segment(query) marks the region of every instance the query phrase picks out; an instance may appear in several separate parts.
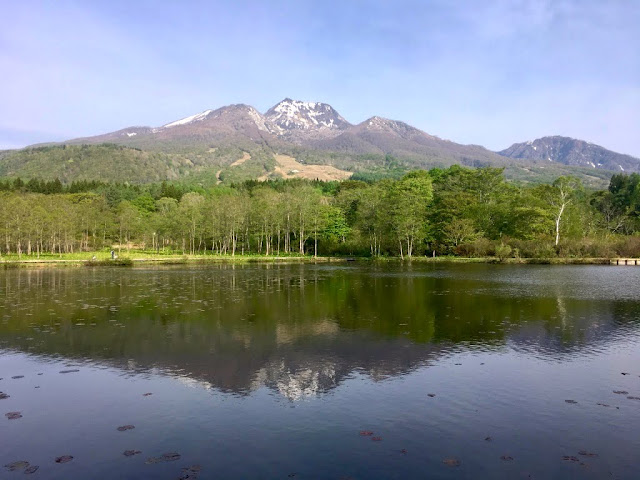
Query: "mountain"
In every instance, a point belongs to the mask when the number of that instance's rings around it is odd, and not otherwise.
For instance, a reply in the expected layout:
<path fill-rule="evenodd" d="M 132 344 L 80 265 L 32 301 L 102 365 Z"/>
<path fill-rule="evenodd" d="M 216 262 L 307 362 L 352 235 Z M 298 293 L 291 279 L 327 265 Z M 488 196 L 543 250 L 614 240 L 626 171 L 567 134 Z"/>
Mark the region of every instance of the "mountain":
<path fill-rule="evenodd" d="M 67 182 L 76 179 L 140 182 L 174 179 L 210 184 L 237 182 L 248 179 L 296 178 L 342 179 L 355 173 L 366 179 L 368 175 L 383 176 L 408 170 L 450 166 L 456 164 L 474 167 L 503 167 L 507 178 L 522 181 L 551 181 L 559 175 L 576 174 L 587 184 L 600 187 L 606 184 L 613 171 L 638 171 L 639 160 L 580 141 L 561 137 L 550 137 L 516 145 L 497 153 L 478 145 L 462 145 L 427 133 L 403 122 L 374 116 L 358 124 L 351 124 L 330 105 L 318 102 L 305 102 L 286 98 L 262 114 L 250 105 L 238 104 L 203 111 L 158 127 L 134 126 L 101 135 L 74 139 L 60 143 L 33 147 L 0 155 L 0 176 L 29 178 L 36 175 L 44 179 L 60 178 Z M 119 149 L 107 148 L 104 144 L 118 145 Z"/>
<path fill-rule="evenodd" d="M 576 166 L 622 172 L 640 172 L 640 159 L 627 155 L 614 152 L 597 145 L 584 141 L 562 136 L 549 136 L 522 143 L 517 143 L 504 150 L 497 152 L 501 155 L 511 158 L 530 160 L 536 162 L 554 162 L 570 166 Z"/>
<path fill-rule="evenodd" d="M 269 129 L 274 133 L 296 142 L 302 143 L 306 140 L 317 138 L 334 137 L 352 126 L 330 105 L 322 103 L 297 101 L 286 98 L 267 111 L 264 117 Z"/>
<path fill-rule="evenodd" d="M 102 135 L 74 139 L 62 143 L 71 144 L 89 144 L 112 143 L 155 150 L 181 150 L 204 146 L 229 145 L 236 145 L 240 147 L 272 141 L 276 138 L 271 132 L 273 128 L 260 113 L 250 106 L 241 104 L 222 107 L 215 110 L 207 110 L 185 118 L 174 121 L 159 127 L 131 127 Z"/>
<path fill-rule="evenodd" d="M 457 144 L 426 133 L 403 122 L 374 116 L 357 125 L 353 126 L 336 137 L 311 143 L 310 145 L 316 149 L 331 151 L 343 151 L 361 154 L 369 154 L 390 155 L 404 159 L 417 166 L 428 164 L 435 166 L 446 166 L 455 163 L 471 166 L 504 166 L 510 162 L 494 153 L 480 146 Z"/>

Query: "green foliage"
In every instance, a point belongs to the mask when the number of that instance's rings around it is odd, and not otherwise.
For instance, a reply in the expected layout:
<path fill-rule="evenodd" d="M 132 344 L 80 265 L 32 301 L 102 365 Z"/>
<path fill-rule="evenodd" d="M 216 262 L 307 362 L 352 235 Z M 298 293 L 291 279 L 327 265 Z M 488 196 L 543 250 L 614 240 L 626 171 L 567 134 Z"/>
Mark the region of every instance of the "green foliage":
<path fill-rule="evenodd" d="M 512 250 L 511 246 L 503 244 L 501 244 L 495 248 L 495 255 L 502 261 L 511 256 Z"/>
<path fill-rule="evenodd" d="M 133 261 L 129 258 L 116 258 L 118 259 L 89 260 L 84 263 L 85 266 L 133 266 Z"/>
<path fill-rule="evenodd" d="M 0 177 L 12 177 L 41 178 L 45 180 L 59 179 L 66 182 L 79 181 L 94 181 L 121 182 L 135 180 L 140 183 L 162 180 L 176 174 L 177 165 L 182 162 L 168 154 L 145 152 L 135 149 L 109 144 L 99 145 L 68 145 L 30 148 L 17 151 L 6 156 L 0 162 Z M 43 193 L 61 193 L 58 191 L 40 192 Z"/>
<path fill-rule="evenodd" d="M 27 256 L 72 254 L 104 248 L 121 250 L 144 249 L 158 252 L 281 255 L 322 254 L 412 256 L 442 254 L 505 259 L 510 257 L 539 258 L 592 256 L 606 258 L 618 255 L 640 255 L 640 175 L 614 175 L 608 190 L 587 192 L 576 177 L 559 177 L 550 185 L 516 185 L 506 182 L 501 168 L 474 169 L 455 166 L 444 169 L 410 171 L 398 179 L 388 178 L 374 182 L 355 180 L 336 182 L 276 179 L 262 182 L 248 180 L 206 188 L 196 183 L 163 181 L 146 185 L 83 180 L 67 184 L 58 179 L 46 180 L 35 178 L 0 182 L 0 255 Z M 72 150 L 78 147 L 46 147 L 44 151 Z"/>

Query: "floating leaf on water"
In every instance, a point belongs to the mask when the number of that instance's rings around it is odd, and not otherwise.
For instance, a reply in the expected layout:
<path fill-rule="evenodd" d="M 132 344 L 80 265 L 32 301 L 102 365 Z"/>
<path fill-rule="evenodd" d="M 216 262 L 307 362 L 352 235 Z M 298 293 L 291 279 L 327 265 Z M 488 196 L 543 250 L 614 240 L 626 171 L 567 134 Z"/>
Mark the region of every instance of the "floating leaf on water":
<path fill-rule="evenodd" d="M 27 467 L 24 471 L 24 474 L 32 474 L 36 472 L 39 468 L 39 466 L 35 465 Z"/>
<path fill-rule="evenodd" d="M 10 420 L 18 419 L 23 417 L 21 413 L 22 412 L 9 412 L 5 414 L 5 417 Z"/>
<path fill-rule="evenodd" d="M 616 390 L 618 391 L 613 391 L 614 394 L 628 395 L 629 392 L 621 390 Z"/>
<path fill-rule="evenodd" d="M 151 393 L 144 393 L 143 396 L 147 397 L 145 396 L 150 396 L 153 394 Z"/>
<path fill-rule="evenodd" d="M 6 468 L 10 471 L 14 471 L 26 468 L 30 465 L 28 461 L 17 461 L 5 465 L 5 469 Z"/>
<path fill-rule="evenodd" d="M 576 462 L 580 462 L 580 461 L 577 457 L 573 456 L 565 456 L 567 455 L 563 456 L 563 460 L 565 461 Z"/>
<path fill-rule="evenodd" d="M 574 400 L 568 399 L 570 400 L 565 400 L 566 403 L 571 404 L 577 404 L 578 402 Z"/>
<path fill-rule="evenodd" d="M 125 431 L 130 430 L 135 428 L 135 426 L 131 425 L 123 425 L 125 426 L 121 426 L 117 427 L 117 430 L 120 431 Z"/>
<path fill-rule="evenodd" d="M 512 461 L 515 459 L 511 456 L 507 455 L 502 455 L 500 458 L 501 460 L 506 461 Z"/>
<path fill-rule="evenodd" d="M 8 394 L 1 392 L 0 393 L 0 400 L 10 398 L 10 396 Z"/>
<path fill-rule="evenodd" d="M 636 400 L 640 400 L 640 397 L 634 396 L 628 396 L 627 399 Z"/>
<path fill-rule="evenodd" d="M 368 431 L 364 430 L 366 431 L 361 431 L 360 430 L 359 435 L 364 436 L 371 436 L 375 433 L 372 431 Z"/>
<path fill-rule="evenodd" d="M 125 450 L 123 453 L 123 455 L 128 457 L 136 455 L 142 453 L 141 451 L 137 450 Z"/>
<path fill-rule="evenodd" d="M 74 457 L 69 455 L 62 455 L 64 456 L 57 457 L 55 460 L 56 463 L 66 463 L 71 461 Z"/>
<path fill-rule="evenodd" d="M 158 457 L 151 457 L 147 459 L 145 463 L 147 464 L 151 464 L 163 462 L 175 461 L 180 459 L 181 455 L 179 453 L 173 452 L 169 452 L 171 453 L 165 453 Z"/>
<path fill-rule="evenodd" d="M 24 375 L 15 375 L 17 376 L 13 376 L 10 378 L 15 379 L 19 379 L 24 378 Z"/>
<path fill-rule="evenodd" d="M 448 466 L 454 466 L 456 467 L 460 465 L 461 463 L 458 459 L 454 458 L 445 458 L 443 461 L 444 464 Z"/>
<path fill-rule="evenodd" d="M 181 457 L 180 453 L 172 452 L 170 453 L 166 453 L 162 454 L 162 457 L 164 461 L 175 461 L 180 459 Z"/>
<path fill-rule="evenodd" d="M 625 372 L 621 372 L 622 375 L 628 375 L 631 373 Z"/>
<path fill-rule="evenodd" d="M 486 436 L 484 440 L 490 442 L 493 440 L 491 436 Z"/>
<path fill-rule="evenodd" d="M 586 451 L 587 450 L 582 450 L 577 453 L 582 456 L 593 457 L 597 457 L 598 455 L 598 454 Z"/>
<path fill-rule="evenodd" d="M 203 468 L 199 465 L 192 465 L 194 466 L 186 467 L 185 467 L 182 469 L 183 473 L 199 474 L 202 469 Z"/>
<path fill-rule="evenodd" d="M 436 394 L 430 393 L 428 394 L 427 395 L 427 396 L 432 398 L 436 396 Z"/>
<path fill-rule="evenodd" d="M 65 374 L 78 372 L 81 370 L 77 369 L 71 369 L 67 370 L 63 370 L 58 373 Z"/>
<path fill-rule="evenodd" d="M 597 405 L 606 407 L 610 407 L 610 405 L 609 404 L 601 403 L 597 403 Z"/>

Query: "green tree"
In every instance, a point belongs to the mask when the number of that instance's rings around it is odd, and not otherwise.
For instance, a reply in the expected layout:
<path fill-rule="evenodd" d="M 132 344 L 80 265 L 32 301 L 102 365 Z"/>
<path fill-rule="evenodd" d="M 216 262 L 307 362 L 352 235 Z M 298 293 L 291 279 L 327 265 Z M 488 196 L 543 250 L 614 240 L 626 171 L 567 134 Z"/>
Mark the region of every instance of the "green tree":
<path fill-rule="evenodd" d="M 426 225 L 428 208 L 433 196 L 432 181 L 426 171 L 415 171 L 406 175 L 399 181 L 395 183 L 392 193 L 393 211 L 394 216 L 392 222 L 399 244 L 400 256 L 404 258 L 403 242 L 406 247 L 406 255 L 410 258 L 413 254 L 416 242 L 422 240 L 426 232 Z"/>
<path fill-rule="evenodd" d="M 561 222 L 567 206 L 573 202 L 577 193 L 583 189 L 581 182 L 576 177 L 568 176 L 564 176 L 556 179 L 550 189 L 547 189 L 547 198 L 553 212 L 555 225 L 555 245 L 558 246 L 560 239 L 560 232 Z"/>
<path fill-rule="evenodd" d="M 122 247 L 123 241 L 126 245 L 127 251 L 129 251 L 131 247 L 130 241 L 137 231 L 140 225 L 141 220 L 141 216 L 137 208 L 132 205 L 130 201 L 124 200 L 118 204 L 116 211 L 116 222 L 118 229 L 118 251 L 120 252 Z"/>
<path fill-rule="evenodd" d="M 184 228 L 189 241 L 189 250 L 192 255 L 196 253 L 196 239 L 198 236 L 201 240 L 201 227 L 203 218 L 203 212 L 204 198 L 199 194 L 191 192 L 182 196 L 178 208 L 178 214 Z M 201 241 L 198 244 L 198 252 L 201 247 Z"/>

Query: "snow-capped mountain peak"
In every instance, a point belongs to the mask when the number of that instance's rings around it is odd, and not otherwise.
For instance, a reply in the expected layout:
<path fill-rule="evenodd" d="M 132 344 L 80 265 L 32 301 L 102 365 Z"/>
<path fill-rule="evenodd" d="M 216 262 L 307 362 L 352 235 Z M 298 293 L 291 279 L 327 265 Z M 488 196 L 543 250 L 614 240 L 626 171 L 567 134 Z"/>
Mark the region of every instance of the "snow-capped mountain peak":
<path fill-rule="evenodd" d="M 342 117 L 330 105 L 318 102 L 306 102 L 294 100 L 287 98 L 267 111 L 265 115 L 266 119 L 273 123 L 280 132 L 295 130 L 317 130 L 332 129 L 339 130 L 351 125 Z"/>

